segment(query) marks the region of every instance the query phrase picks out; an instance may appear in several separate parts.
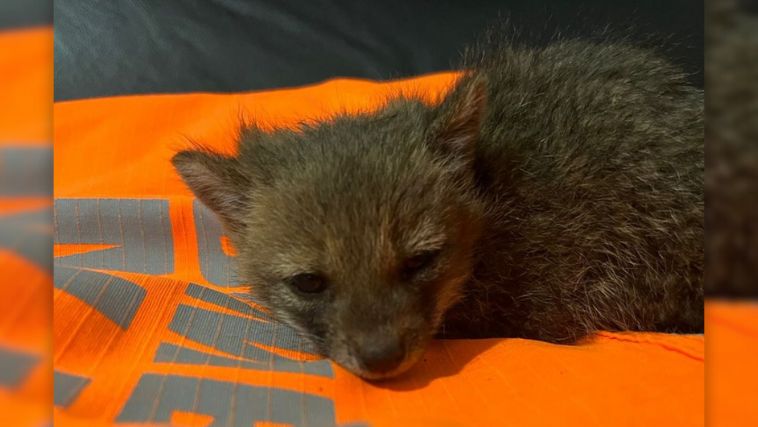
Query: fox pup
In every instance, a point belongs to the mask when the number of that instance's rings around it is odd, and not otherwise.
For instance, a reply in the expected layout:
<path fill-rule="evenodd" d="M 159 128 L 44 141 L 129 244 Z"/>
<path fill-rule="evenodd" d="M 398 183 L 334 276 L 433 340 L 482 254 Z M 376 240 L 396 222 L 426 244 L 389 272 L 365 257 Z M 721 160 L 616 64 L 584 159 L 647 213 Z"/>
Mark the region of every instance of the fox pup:
<path fill-rule="evenodd" d="M 689 85 L 682 72 L 656 54 L 623 44 L 560 41 L 539 49 L 505 45 L 465 63 L 465 72 L 439 103 L 430 105 L 412 97 L 398 96 L 377 112 L 339 116 L 294 130 L 263 131 L 251 124 L 240 129 L 237 155 L 225 156 L 200 147 L 178 152 L 171 161 L 196 196 L 218 215 L 238 252 L 239 275 L 253 286 L 253 296 L 278 319 L 296 328 L 326 355 L 359 376 L 373 380 L 401 374 L 415 363 L 432 337 L 519 337 L 571 344 L 599 330 L 635 330 L 694 332 L 703 331 L 704 160 L 702 91 Z"/>

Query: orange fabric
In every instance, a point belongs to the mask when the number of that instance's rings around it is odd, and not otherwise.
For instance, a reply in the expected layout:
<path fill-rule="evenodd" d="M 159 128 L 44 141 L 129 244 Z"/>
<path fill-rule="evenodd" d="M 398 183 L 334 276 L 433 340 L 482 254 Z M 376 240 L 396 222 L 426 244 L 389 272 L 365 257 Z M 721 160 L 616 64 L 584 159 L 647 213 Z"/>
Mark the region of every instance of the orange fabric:
<path fill-rule="evenodd" d="M 0 90 L 0 145 L 22 142 L 27 144 L 48 145 L 50 141 L 52 118 L 52 101 L 53 81 L 52 77 L 53 33 L 49 27 L 8 31 L 0 31 L 0 79 L 2 90 Z"/>
<path fill-rule="evenodd" d="M 50 347 L 51 273 L 15 250 L 27 236 L 10 237 L 1 230 L 7 220 L 50 210 L 51 198 L 23 195 L 3 196 L 0 191 L 0 369 L 14 370 L 16 365 L 7 363 L 7 356 L 20 354 L 31 358 L 34 362 L 15 385 L 8 387 L 0 383 L 0 426 L 22 426 L 43 425 L 49 421 L 52 389 L 49 354 Z M 5 149 L 45 148 L 51 144 L 52 77 L 52 55 L 53 33 L 50 27 L 9 31 L 0 31 L 0 173 L 5 166 Z"/>
<path fill-rule="evenodd" d="M 439 97 L 457 76 L 446 72 L 408 80 L 384 83 L 342 79 L 297 89 L 230 95 L 203 94 L 117 97 L 55 104 L 55 196 L 58 201 L 156 199 L 168 201 L 167 216 L 171 226 L 173 265 L 168 274 L 150 274 L 110 270 L 100 272 L 135 283 L 146 295 L 127 329 L 62 288 L 55 291 L 54 360 L 57 371 L 88 378 L 88 385 L 69 403 L 55 407 L 56 426 L 107 425 L 125 415 L 144 376 L 161 375 L 286 391 L 333 401 L 335 423 L 365 422 L 373 426 L 606 425 L 703 426 L 704 401 L 704 337 L 643 333 L 603 333 L 586 345 L 562 346 L 517 339 L 437 341 L 432 344 L 422 362 L 406 377 L 383 384 L 368 384 L 333 364 L 333 377 L 242 367 L 247 358 L 213 346 L 225 337 L 221 323 L 206 332 L 216 335 L 210 345 L 175 332 L 176 313 L 183 307 L 231 315 L 234 309 L 190 296 L 191 283 L 228 295 L 243 291 L 245 286 L 221 286 L 209 280 L 201 267 L 201 248 L 192 196 L 173 171 L 168 160 L 175 150 L 184 146 L 187 137 L 224 151 L 232 150 L 235 127 L 241 114 L 271 126 L 292 126 L 304 118 L 324 118 L 337 111 L 356 111 L 376 108 L 389 94 L 410 90 L 424 94 L 430 101 Z M 143 424 L 213 425 L 214 417 L 201 407 L 208 395 L 193 388 L 185 391 L 194 397 L 192 409 L 175 408 L 167 420 L 157 420 L 160 403 L 156 401 Z M 210 355 L 229 358 L 239 365 L 224 366 L 156 361 L 156 353 L 163 342 Z M 56 242 L 56 255 L 64 266 L 68 257 L 99 253 L 109 242 Z M 319 362 L 309 352 L 282 348 L 253 343 L 252 347 L 307 364 Z M 278 425 L 275 420 L 258 420 L 254 425 Z M 233 254 L 227 243 L 221 242 L 218 251 Z M 266 313 L 245 315 L 249 322 Z M 292 411 L 306 411 L 304 405 Z"/>
<path fill-rule="evenodd" d="M 146 197 L 190 196 L 190 192 L 168 165 L 169 159 L 177 149 L 187 146 L 187 138 L 195 139 L 223 151 L 232 151 L 240 117 L 251 119 L 265 127 L 292 127 L 305 118 L 319 119 L 337 111 L 355 112 L 375 108 L 393 93 L 418 93 L 433 101 L 455 78 L 455 74 L 447 73 L 407 81 L 382 84 L 355 80 L 337 80 L 303 89 L 290 89 L 240 95 L 214 95 L 210 94 L 138 96 L 118 97 L 94 100 L 57 103 L 55 107 L 55 197 Z"/>
<path fill-rule="evenodd" d="M 706 424 L 709 426 L 722 427 L 758 425 L 758 365 L 756 361 L 758 353 L 758 301 L 709 301 L 706 305 L 706 334 L 708 338 L 707 354 L 708 362 L 706 370 L 707 398 Z"/>

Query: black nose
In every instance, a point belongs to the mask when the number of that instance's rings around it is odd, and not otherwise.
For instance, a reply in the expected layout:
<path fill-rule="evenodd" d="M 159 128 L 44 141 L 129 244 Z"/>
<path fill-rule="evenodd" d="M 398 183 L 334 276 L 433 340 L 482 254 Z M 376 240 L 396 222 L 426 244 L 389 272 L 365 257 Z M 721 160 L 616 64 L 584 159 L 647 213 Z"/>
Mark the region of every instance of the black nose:
<path fill-rule="evenodd" d="M 374 337 L 365 341 L 358 351 L 358 355 L 361 363 L 366 370 L 375 373 L 384 373 L 392 371 L 402 363 L 405 357 L 405 349 L 402 340 L 394 337 Z"/>

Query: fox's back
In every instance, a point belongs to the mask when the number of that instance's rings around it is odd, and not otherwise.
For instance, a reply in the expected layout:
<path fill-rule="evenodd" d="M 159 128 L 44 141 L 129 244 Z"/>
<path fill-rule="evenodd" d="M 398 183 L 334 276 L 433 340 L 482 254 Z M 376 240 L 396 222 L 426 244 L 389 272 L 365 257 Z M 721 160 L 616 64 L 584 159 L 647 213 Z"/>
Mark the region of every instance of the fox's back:
<path fill-rule="evenodd" d="M 458 90 L 470 81 L 485 80 L 488 86 L 487 109 L 477 150 L 477 183 L 489 204 L 487 227 L 479 249 L 480 263 L 469 291 L 467 321 L 471 321 L 471 305 L 481 305 L 482 298 L 488 300 L 487 325 L 497 325 L 491 334 L 506 332 L 557 341 L 572 341 L 597 328 L 686 330 L 702 328 L 703 231 L 703 92 L 689 85 L 683 73 L 650 52 L 626 46 L 563 42 L 541 49 L 501 48 L 473 64 L 475 72 L 463 80 Z M 455 331 L 455 314 L 449 328 Z"/>

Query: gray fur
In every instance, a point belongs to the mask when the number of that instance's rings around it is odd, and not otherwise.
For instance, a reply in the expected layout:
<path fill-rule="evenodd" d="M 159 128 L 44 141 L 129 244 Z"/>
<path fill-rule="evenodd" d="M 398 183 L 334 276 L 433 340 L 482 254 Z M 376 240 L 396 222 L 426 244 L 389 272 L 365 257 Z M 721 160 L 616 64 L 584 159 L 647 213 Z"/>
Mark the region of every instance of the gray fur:
<path fill-rule="evenodd" d="M 688 85 L 681 72 L 655 54 L 626 45 L 562 41 L 537 50 L 510 45 L 468 55 L 467 73 L 438 105 L 430 106 L 410 97 L 396 97 L 378 112 L 359 115 L 340 115 L 322 123 L 303 124 L 298 131 L 280 130 L 268 134 L 249 124 L 241 130 L 238 155 L 228 158 L 199 149 L 177 153 L 173 164 L 198 197 L 219 214 L 239 252 L 240 273 L 253 285 L 253 294 L 281 320 L 299 329 L 339 364 L 368 379 L 400 374 L 417 360 L 430 337 L 523 337 L 570 344 L 600 329 L 695 332 L 703 329 L 703 93 Z M 363 357 L 376 342 L 397 342 L 405 355 L 397 364 L 371 370 Z M 300 295 L 287 281 L 301 273 L 320 273 L 329 284 L 325 292 L 313 295 Z M 408 276 L 409 257 L 433 253 L 420 270 Z"/>

